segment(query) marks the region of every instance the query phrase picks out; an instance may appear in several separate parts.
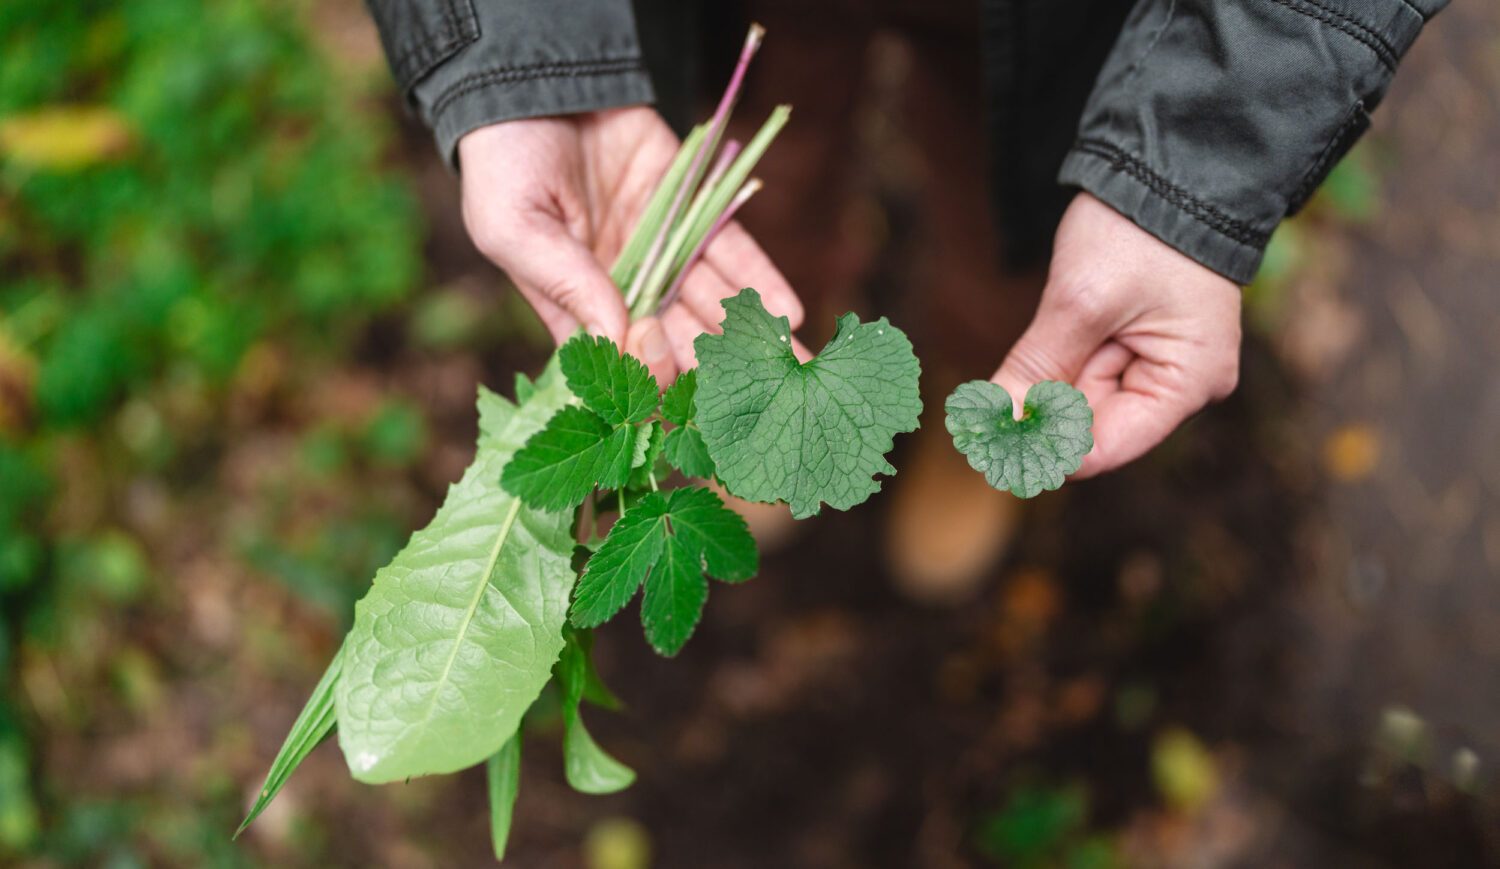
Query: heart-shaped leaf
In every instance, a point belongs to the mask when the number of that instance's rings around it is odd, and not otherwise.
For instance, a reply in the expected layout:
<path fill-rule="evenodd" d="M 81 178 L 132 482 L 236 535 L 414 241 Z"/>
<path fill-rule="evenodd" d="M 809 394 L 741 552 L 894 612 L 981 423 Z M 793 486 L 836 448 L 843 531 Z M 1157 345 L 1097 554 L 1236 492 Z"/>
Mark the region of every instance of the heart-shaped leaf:
<path fill-rule="evenodd" d="M 946 399 L 946 424 L 956 447 L 993 487 L 1026 498 L 1061 487 L 1067 475 L 1076 471 L 1093 445 L 1091 430 L 1094 415 L 1082 393 L 1065 383 L 1046 380 L 1033 385 L 1026 395 L 1020 420 L 1014 416 L 1011 396 L 1000 386 L 989 381 L 971 381 L 960 386 Z"/>

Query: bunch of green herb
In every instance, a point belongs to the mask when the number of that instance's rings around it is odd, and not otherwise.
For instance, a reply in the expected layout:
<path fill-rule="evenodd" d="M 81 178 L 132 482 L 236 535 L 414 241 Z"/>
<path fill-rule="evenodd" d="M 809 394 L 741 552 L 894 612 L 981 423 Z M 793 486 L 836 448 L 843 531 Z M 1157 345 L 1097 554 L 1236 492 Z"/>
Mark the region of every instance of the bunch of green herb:
<path fill-rule="evenodd" d="M 662 655 L 677 655 L 701 619 L 711 578 L 730 583 L 746 581 L 759 569 L 757 548 L 743 519 L 726 505 L 716 488 L 750 500 L 788 503 L 796 517 L 855 506 L 877 491 L 895 435 L 918 427 L 920 367 L 905 336 L 883 318 L 867 325 L 846 314 L 825 350 L 806 364 L 794 357 L 788 319 L 770 316 L 753 288 L 725 301 L 722 334 L 701 335 L 694 344 L 701 365 L 663 390 L 643 364 L 605 339 L 578 335 L 562 346 L 536 381 L 517 377 L 514 403 L 480 388 L 480 432 L 475 459 L 427 527 L 415 533 L 356 606 L 354 624 L 284 744 L 241 831 L 266 807 L 306 755 L 335 729 L 352 776 L 370 784 L 487 766 L 495 856 L 503 857 L 519 783 L 523 718 L 545 689 L 554 690 L 562 709 L 564 772 L 570 786 L 587 793 L 609 793 L 630 785 L 635 774 L 595 743 L 581 719 L 584 701 L 608 708 L 617 704 L 594 670 L 591 632 L 641 594 L 640 617 L 647 641 Z M 636 318 L 654 313 L 674 293 L 687 269 L 756 185 L 748 174 L 788 115 L 780 107 L 746 148 L 719 142 L 744 71 L 762 36 L 753 28 L 728 92 L 711 122 L 688 136 L 613 270 Z M 614 520 L 600 539 L 601 517 Z"/>

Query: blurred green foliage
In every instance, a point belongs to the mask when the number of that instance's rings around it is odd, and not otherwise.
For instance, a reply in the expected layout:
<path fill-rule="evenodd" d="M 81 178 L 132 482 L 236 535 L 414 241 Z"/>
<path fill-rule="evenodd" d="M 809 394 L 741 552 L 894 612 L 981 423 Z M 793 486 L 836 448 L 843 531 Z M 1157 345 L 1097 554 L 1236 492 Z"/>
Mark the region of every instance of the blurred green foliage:
<path fill-rule="evenodd" d="M 1058 786 L 1036 784 L 1017 786 L 1003 807 L 982 819 L 974 837 L 980 852 L 1002 865 L 1019 869 L 1114 869 L 1123 865 L 1110 838 L 1088 831 L 1089 804 L 1087 791 L 1080 785 Z"/>
<path fill-rule="evenodd" d="M 344 84 L 307 38 L 303 5 L 275 0 L 8 0 L 0 6 L 0 863 L 17 853 L 96 865 L 147 865 L 154 860 L 124 844 L 146 806 L 57 802 L 53 812 L 37 779 L 19 650 L 30 644 L 57 649 L 151 592 L 152 553 L 111 515 L 110 494 L 85 500 L 93 509 L 66 507 L 83 458 L 98 456 L 116 482 L 149 472 L 170 479 L 192 478 L 195 459 L 188 447 L 210 426 L 222 427 L 225 402 L 256 344 L 271 340 L 301 362 L 344 355 L 368 318 L 404 298 L 419 281 L 421 232 L 414 200 L 400 178 L 379 168 L 389 136 L 388 105 Z M 334 574 L 366 576 L 400 542 L 398 524 L 376 512 L 286 546 L 265 538 L 248 541 L 243 554 L 331 607 L 348 607 Z M 402 467 L 421 454 L 427 433 L 415 407 L 391 402 L 304 450 L 313 470 L 345 462 L 348 451 L 374 467 Z M 238 797 L 227 790 L 224 819 L 209 813 L 154 843 L 156 856 L 198 865 L 238 861 L 226 842 Z M 129 648 L 110 653 L 110 677 L 126 707 L 150 703 L 160 686 L 151 656 Z"/>

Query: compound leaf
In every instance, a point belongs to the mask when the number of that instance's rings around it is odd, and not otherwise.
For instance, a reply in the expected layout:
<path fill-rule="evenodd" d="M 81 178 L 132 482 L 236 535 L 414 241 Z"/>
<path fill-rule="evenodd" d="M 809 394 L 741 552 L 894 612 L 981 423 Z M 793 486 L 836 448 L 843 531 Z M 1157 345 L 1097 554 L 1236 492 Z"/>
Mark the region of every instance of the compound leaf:
<path fill-rule="evenodd" d="M 543 688 L 561 649 L 569 594 L 573 583 L 571 515 L 535 510 L 499 486 L 502 469 L 521 445 L 572 398 L 553 366 L 537 382 L 531 399 L 518 407 L 483 389 L 480 396 L 481 434 L 475 459 L 427 527 L 417 532 L 391 563 L 377 572 L 372 588 L 356 607 L 354 626 L 346 640 L 335 696 L 340 744 L 354 778 L 373 784 L 459 770 L 487 760 L 515 733 L 522 715 Z"/>
<path fill-rule="evenodd" d="M 621 354 L 617 346 L 608 338 L 579 335 L 566 342 L 558 351 L 561 368 L 570 389 L 590 409 L 611 425 L 636 424 L 645 420 L 657 407 L 658 387 L 655 379 L 642 362 L 631 356 Z"/>
<path fill-rule="evenodd" d="M 535 433 L 504 467 L 502 482 L 507 491 L 520 497 L 528 507 L 550 511 L 569 510 L 582 502 L 596 487 L 616 488 L 625 483 L 631 470 L 637 430 L 630 424 L 612 426 L 591 410 L 571 404 L 559 410 L 541 431 Z"/>
<path fill-rule="evenodd" d="M 815 515 L 823 503 L 843 510 L 863 502 L 880 487 L 873 475 L 896 472 L 885 459 L 895 434 L 916 430 L 921 407 L 918 386 L 920 366 L 905 335 L 882 318 L 864 325 L 851 313 L 839 319 L 837 333 L 816 359 L 801 364 L 792 353 L 788 320 L 766 313 L 755 290 L 747 289 L 722 303 L 726 311 L 722 335 L 704 334 L 695 340 L 698 368 L 695 419 L 721 480 L 732 494 L 754 501 L 787 501 L 797 519 Z"/>
<path fill-rule="evenodd" d="M 645 495 L 616 521 L 604 541 L 588 562 L 576 590 L 570 613 L 570 621 L 575 627 L 588 628 L 604 623 L 629 602 L 659 557 L 665 542 L 663 523 L 668 507 L 663 493 L 653 492 Z"/>
<path fill-rule="evenodd" d="M 661 655 L 674 656 L 688 639 L 701 616 L 707 593 L 704 573 L 725 581 L 738 581 L 752 577 L 758 568 L 758 552 L 743 518 L 726 507 L 717 495 L 705 488 L 693 487 L 646 494 L 618 520 L 594 556 L 590 559 L 579 582 L 570 617 L 576 627 L 592 627 L 607 620 L 624 607 L 644 583 L 646 590 L 641 619 L 649 642 Z"/>
<path fill-rule="evenodd" d="M 986 381 L 972 381 L 959 386 L 945 402 L 946 424 L 956 447 L 993 487 L 1026 498 L 1061 487 L 1067 475 L 1076 471 L 1093 445 L 1091 430 L 1093 414 L 1083 394 L 1070 385 L 1056 381 L 1042 381 L 1032 386 L 1025 397 L 1022 418 L 1015 419 L 1011 397 L 1000 385 Z"/>

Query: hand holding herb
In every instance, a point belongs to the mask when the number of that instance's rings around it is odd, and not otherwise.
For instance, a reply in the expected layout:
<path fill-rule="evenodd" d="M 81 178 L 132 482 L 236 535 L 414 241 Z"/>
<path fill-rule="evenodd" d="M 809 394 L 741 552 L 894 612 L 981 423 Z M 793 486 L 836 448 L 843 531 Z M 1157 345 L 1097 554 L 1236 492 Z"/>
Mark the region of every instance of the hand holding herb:
<path fill-rule="evenodd" d="M 610 338 L 643 360 L 662 384 L 693 364 L 692 340 L 699 334 L 714 330 L 723 313 L 719 303 L 746 286 L 756 286 L 771 313 L 789 317 L 794 328 L 801 323 L 802 307 L 791 287 L 750 235 L 731 220 L 720 227 L 684 276 L 675 298 L 655 315 L 632 319 L 621 291 L 611 279 L 607 264 L 615 262 L 679 151 L 679 140 L 653 109 L 638 107 L 566 116 L 508 121 L 474 130 L 459 141 L 464 221 L 477 248 L 508 273 L 559 344 L 581 327 Z"/>
<path fill-rule="evenodd" d="M 1058 229 L 1047 285 L 1035 318 L 992 379 L 1020 403 L 1033 385 L 1045 381 L 1069 382 L 1082 392 L 1093 411 L 1093 448 L 1073 475 L 1077 479 L 1110 470 L 1137 459 L 1208 402 L 1225 398 L 1236 386 L 1240 343 L 1240 291 L 1232 282 L 1176 251 L 1086 192 L 1077 194 Z"/>

